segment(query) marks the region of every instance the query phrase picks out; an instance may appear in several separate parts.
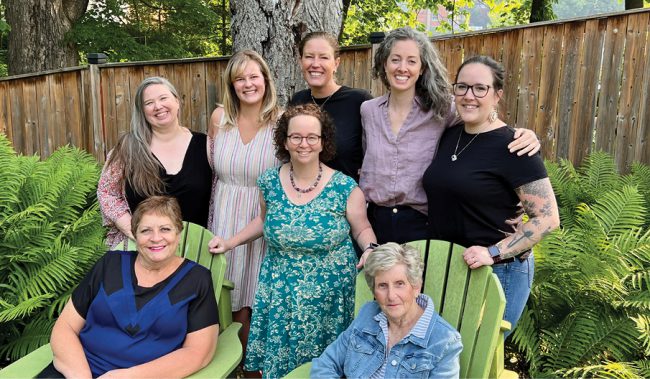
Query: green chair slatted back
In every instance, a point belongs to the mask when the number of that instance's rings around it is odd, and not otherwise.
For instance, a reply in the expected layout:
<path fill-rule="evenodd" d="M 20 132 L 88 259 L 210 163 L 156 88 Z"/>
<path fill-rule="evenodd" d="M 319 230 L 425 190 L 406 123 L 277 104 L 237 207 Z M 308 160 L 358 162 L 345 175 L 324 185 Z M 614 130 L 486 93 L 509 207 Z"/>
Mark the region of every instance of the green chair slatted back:
<path fill-rule="evenodd" d="M 431 297 L 437 310 L 443 318 L 458 330 L 461 335 L 464 347 L 460 359 L 460 377 L 478 378 L 488 377 L 493 358 L 501 337 L 502 342 L 501 322 L 505 307 L 505 296 L 496 276 L 492 272 L 491 266 L 473 270 L 469 269 L 462 258 L 463 247 L 446 241 L 432 240 L 422 240 L 408 243 L 420 251 L 426 263 L 424 278 L 423 292 Z M 362 271 L 357 278 L 355 305 L 356 313 L 368 301 L 373 300 L 373 296 L 365 281 Z"/>
<path fill-rule="evenodd" d="M 220 323 L 220 332 L 217 349 L 215 356 L 210 365 L 190 376 L 194 378 L 226 378 L 242 359 L 242 348 L 238 335 L 241 324 L 232 322 L 230 295 L 230 291 L 233 287 L 232 283 L 224 279 L 226 267 L 226 260 L 223 254 L 212 255 L 208 250 L 208 243 L 213 236 L 211 232 L 201 226 L 185 221 L 177 254 L 200 264 L 210 269 L 216 296 L 218 300 L 218 308 Z M 52 361 L 52 354 L 49 344 L 40 348 L 10 365 L 0 370 L 0 378 L 34 377 Z M 117 247 L 118 249 L 131 250 L 136 250 L 135 241 L 130 240 Z"/>

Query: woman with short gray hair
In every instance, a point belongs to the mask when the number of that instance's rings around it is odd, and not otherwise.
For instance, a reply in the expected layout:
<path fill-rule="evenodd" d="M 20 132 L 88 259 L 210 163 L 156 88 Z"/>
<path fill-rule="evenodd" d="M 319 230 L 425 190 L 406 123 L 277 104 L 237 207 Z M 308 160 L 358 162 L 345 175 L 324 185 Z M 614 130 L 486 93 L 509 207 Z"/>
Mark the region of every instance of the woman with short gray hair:
<path fill-rule="evenodd" d="M 310 377 L 321 378 L 343 377 L 352 378 L 433 377 L 438 378 L 458 378 L 460 366 L 459 359 L 462 347 L 459 333 L 435 312 L 432 298 L 421 293 L 423 264 L 419 251 L 411 246 L 387 243 L 378 247 L 368 256 L 364 268 L 366 281 L 373 292 L 376 300 L 365 304 L 352 324 L 330 345 L 320 357 L 313 360 Z"/>

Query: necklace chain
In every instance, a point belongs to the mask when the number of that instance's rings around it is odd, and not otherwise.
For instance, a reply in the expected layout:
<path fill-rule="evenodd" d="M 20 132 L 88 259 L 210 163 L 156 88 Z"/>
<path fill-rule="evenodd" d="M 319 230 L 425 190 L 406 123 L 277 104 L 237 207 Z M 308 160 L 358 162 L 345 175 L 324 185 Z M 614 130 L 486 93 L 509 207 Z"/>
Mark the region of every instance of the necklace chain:
<path fill-rule="evenodd" d="M 307 188 L 302 188 L 298 187 L 295 183 L 293 166 L 290 162 L 290 170 L 289 172 L 290 182 L 294 190 L 299 193 L 299 198 L 302 193 L 308 193 L 314 190 L 318 185 L 322 177 L 323 170 L 322 167 L 322 163 L 319 162 L 319 171 L 317 176 L 313 184 Z"/>
<path fill-rule="evenodd" d="M 316 100 L 313 95 L 312 91 L 310 91 L 310 95 L 312 100 L 314 104 L 318 106 L 322 109 L 324 106 L 329 100 L 333 95 L 333 94 L 337 92 L 337 91 L 334 92 L 328 96 L 322 104 L 318 104 L 316 101 Z"/>
<path fill-rule="evenodd" d="M 462 134 L 463 134 L 463 129 L 461 126 L 458 139 L 454 152 L 451 156 L 451 161 L 455 161 L 459 158 L 458 157 L 481 133 L 481 132 L 477 133 L 459 152 L 457 152 Z"/>

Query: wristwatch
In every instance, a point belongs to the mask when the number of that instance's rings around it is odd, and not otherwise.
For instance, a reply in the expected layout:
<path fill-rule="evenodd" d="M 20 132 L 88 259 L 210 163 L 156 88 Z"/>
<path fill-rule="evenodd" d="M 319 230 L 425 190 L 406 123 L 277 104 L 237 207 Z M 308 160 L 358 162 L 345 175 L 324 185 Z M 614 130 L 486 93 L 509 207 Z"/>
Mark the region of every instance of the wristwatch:
<path fill-rule="evenodd" d="M 380 246 L 379 244 L 372 242 L 371 242 L 364 248 L 363 252 L 367 251 L 369 249 L 374 249 Z"/>
<path fill-rule="evenodd" d="M 488 251 L 493 260 L 493 263 L 497 263 L 501 261 L 502 259 L 500 255 L 500 251 L 498 247 L 496 245 L 492 245 L 487 247 Z"/>

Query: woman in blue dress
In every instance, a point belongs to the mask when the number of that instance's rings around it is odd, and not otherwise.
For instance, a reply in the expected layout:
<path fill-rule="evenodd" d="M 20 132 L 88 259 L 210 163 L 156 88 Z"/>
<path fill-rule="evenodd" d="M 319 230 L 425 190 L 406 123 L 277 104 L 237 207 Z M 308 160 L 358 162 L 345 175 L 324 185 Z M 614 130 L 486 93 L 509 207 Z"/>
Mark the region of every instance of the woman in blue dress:
<path fill-rule="evenodd" d="M 261 370 L 264 377 L 282 377 L 296 367 L 316 357 L 347 328 L 353 318 L 356 266 L 361 267 L 377 240 L 367 219 L 364 196 L 353 179 L 321 163 L 331 159 L 334 152 L 334 126 L 329 116 L 313 103 L 289 108 L 280 119 L 274 135 L 277 158 L 285 162 L 281 167 L 267 170 L 257 181 L 261 192 L 261 215 L 228 241 L 216 236 L 210 243 L 212 253 L 222 253 L 263 234 L 269 248 L 262 264 L 254 305 L 245 368 L 251 371 Z M 366 247 L 358 263 L 350 235 L 350 231 L 360 246 Z"/>

